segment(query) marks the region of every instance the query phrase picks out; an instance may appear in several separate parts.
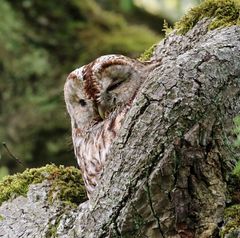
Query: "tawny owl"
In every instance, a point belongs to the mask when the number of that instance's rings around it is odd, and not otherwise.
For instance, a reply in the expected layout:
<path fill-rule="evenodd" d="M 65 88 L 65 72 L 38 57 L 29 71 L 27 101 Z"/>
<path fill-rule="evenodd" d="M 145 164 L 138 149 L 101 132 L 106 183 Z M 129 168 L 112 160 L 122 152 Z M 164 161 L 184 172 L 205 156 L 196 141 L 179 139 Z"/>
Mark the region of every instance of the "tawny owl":
<path fill-rule="evenodd" d="M 146 64 L 121 55 L 106 55 L 98 58 L 89 64 L 75 70 L 69 74 L 64 87 L 64 94 L 67 110 L 71 119 L 73 145 L 75 154 L 80 167 L 89 197 L 97 185 L 105 163 L 108 152 L 122 124 L 126 114 L 136 94 L 146 77 Z"/>

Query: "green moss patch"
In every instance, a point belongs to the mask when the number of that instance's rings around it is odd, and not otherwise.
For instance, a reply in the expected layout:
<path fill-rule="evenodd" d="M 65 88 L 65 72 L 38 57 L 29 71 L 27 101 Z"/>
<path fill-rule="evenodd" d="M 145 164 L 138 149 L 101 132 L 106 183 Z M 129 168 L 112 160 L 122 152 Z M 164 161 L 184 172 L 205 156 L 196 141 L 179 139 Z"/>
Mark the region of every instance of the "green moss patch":
<path fill-rule="evenodd" d="M 210 24 L 209 26 L 209 30 L 211 30 L 215 29 L 219 27 L 224 27 L 234 25 L 240 25 L 240 19 L 239 15 L 240 9 L 240 1 L 238 0 L 206 0 L 203 2 L 198 6 L 192 9 L 179 21 L 175 24 L 175 29 L 177 29 L 178 33 L 183 34 L 184 34 L 194 27 L 195 24 L 200 20 L 206 17 L 209 18 L 213 18 L 213 20 Z"/>
<path fill-rule="evenodd" d="M 238 177 L 239 181 L 240 179 L 240 160 L 239 160 L 236 165 L 233 171 L 233 175 L 237 177 Z"/>
<path fill-rule="evenodd" d="M 150 59 L 152 56 L 155 49 L 157 45 L 155 44 L 153 45 L 142 53 L 138 59 L 138 60 L 142 62 L 150 60 Z"/>
<path fill-rule="evenodd" d="M 44 167 L 25 170 L 23 173 L 18 173 L 14 175 L 5 177 L 1 183 L 0 181 L 0 204 L 9 199 L 21 195 L 26 196 L 28 191 L 29 185 L 44 182 L 42 181 L 47 180 L 50 182 L 51 186 L 49 194 L 49 201 L 53 203 L 53 198 L 73 205 L 75 204 L 77 205 L 86 200 L 87 200 L 84 184 L 81 177 L 80 171 L 74 167 L 70 167 L 58 166 L 51 164 Z"/>
<path fill-rule="evenodd" d="M 240 205 L 238 204 L 239 205 L 234 205 L 226 209 L 225 210 L 224 219 L 226 223 L 222 231 L 221 232 L 221 237 L 223 237 L 227 234 L 234 234 L 234 233 L 238 228 L 239 230 L 240 224 Z"/>

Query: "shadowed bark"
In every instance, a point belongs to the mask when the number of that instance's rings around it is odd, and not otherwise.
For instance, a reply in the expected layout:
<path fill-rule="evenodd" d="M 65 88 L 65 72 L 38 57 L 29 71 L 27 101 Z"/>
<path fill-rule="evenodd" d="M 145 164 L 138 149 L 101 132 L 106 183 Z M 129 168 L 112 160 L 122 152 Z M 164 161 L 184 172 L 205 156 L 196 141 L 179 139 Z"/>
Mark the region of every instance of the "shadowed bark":
<path fill-rule="evenodd" d="M 44 207 L 46 202 L 37 202 L 34 209 L 45 210 L 47 214 L 51 214 L 45 224 L 49 229 L 42 229 L 42 224 L 36 221 L 42 216 L 34 216 L 35 223 L 30 223 L 30 216 L 21 223 L 26 225 L 38 223 L 37 229 L 21 237 L 86 237 L 90 238 L 101 237 L 147 237 L 151 238 L 172 237 L 218 237 L 218 225 L 223 221 L 223 211 L 225 207 L 227 188 L 227 176 L 232 166 L 235 153 L 230 146 L 232 142 L 232 120 L 240 111 L 240 27 L 235 26 L 208 31 L 207 26 L 211 20 L 204 19 L 185 35 L 171 34 L 157 46 L 152 59 L 161 62 L 149 75 L 141 91 L 138 95 L 123 125 L 119 136 L 115 142 L 109 155 L 109 162 L 101 179 L 101 184 L 95 193 L 92 201 L 80 205 L 78 209 L 70 208 L 67 212 L 60 207 L 56 211 L 48 207 L 56 207 L 56 202 L 51 205 L 47 204 L 48 210 Z M 14 213 L 13 201 L 2 204 L 0 212 L 4 217 L 0 224 L 4 233 L 0 233 L 0 237 L 14 237 L 10 234 L 19 234 L 23 225 L 19 226 L 18 220 L 23 218 Z M 49 232 L 50 223 L 55 227 L 54 234 Z M 8 215 L 17 222 L 9 223 Z M 21 205 L 23 210 L 28 206 Z M 35 193 L 33 188 L 29 193 Z"/>

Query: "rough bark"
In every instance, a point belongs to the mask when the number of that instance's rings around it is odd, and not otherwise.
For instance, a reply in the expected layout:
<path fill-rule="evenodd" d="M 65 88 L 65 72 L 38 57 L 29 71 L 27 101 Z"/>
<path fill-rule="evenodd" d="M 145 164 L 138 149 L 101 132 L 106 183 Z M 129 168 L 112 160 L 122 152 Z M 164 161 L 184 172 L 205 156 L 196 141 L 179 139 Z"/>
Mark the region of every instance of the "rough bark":
<path fill-rule="evenodd" d="M 1 222 L 0 237 L 85 237 L 89 238 L 102 237 L 177 237 L 218 237 L 218 226 L 222 221 L 226 200 L 228 171 L 230 170 L 234 153 L 230 147 L 232 136 L 232 119 L 240 110 L 240 27 L 236 26 L 208 31 L 207 26 L 211 20 L 204 19 L 185 35 L 171 34 L 155 48 L 153 59 L 162 63 L 152 71 L 137 98 L 125 121 L 118 138 L 115 142 L 109 155 L 109 162 L 101 179 L 101 184 L 95 193 L 92 201 L 80 205 L 78 209 L 70 208 L 63 208 L 60 203 L 49 204 L 43 195 L 39 195 L 37 200 L 31 199 L 40 191 L 47 189 L 46 184 L 38 185 L 32 185 L 27 198 L 17 198 L 1 205 L 0 212 L 4 218 Z M 26 199 L 21 204 L 22 214 L 16 213 L 19 209 L 19 199 Z M 46 214 L 43 223 L 43 210 Z M 55 232 L 49 232 L 53 226 Z M 28 215 L 23 218 L 23 213 Z M 36 190 L 36 186 L 42 187 Z"/>

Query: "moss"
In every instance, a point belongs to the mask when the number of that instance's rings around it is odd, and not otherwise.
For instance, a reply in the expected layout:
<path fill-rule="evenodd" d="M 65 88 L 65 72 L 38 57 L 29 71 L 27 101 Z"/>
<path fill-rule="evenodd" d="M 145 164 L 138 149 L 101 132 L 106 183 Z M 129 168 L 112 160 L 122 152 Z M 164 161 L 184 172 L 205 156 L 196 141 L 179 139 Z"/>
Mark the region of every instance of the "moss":
<path fill-rule="evenodd" d="M 238 116 L 234 118 L 234 122 L 235 126 L 234 131 L 237 137 L 235 141 L 234 146 L 239 147 L 240 149 L 240 115 L 238 115 Z"/>
<path fill-rule="evenodd" d="M 145 222 L 143 218 L 140 214 L 135 211 L 135 213 L 133 215 L 134 227 L 134 231 L 141 231 L 142 228 L 145 224 Z"/>
<path fill-rule="evenodd" d="M 144 62 L 142 61 L 146 61 L 150 60 L 150 59 L 152 56 L 155 49 L 157 45 L 155 44 L 153 45 L 142 53 L 138 59 L 138 60 Z"/>
<path fill-rule="evenodd" d="M 4 218 L 1 214 L 0 216 L 0 221 L 3 221 L 4 219 Z"/>
<path fill-rule="evenodd" d="M 50 223 L 48 229 L 47 233 L 46 234 L 46 238 L 58 237 L 57 234 L 57 232 L 60 222 L 62 216 L 61 215 L 55 220 L 57 221 L 53 224 Z"/>
<path fill-rule="evenodd" d="M 213 20 L 210 24 L 209 26 L 209 30 L 212 30 L 220 27 L 224 27 L 234 25 L 240 25 L 239 10 L 240 12 L 240 1 L 238 0 L 206 0 L 203 2 L 198 6 L 189 11 L 182 19 L 175 24 L 175 29 L 177 29 L 178 33 L 183 34 L 184 34 L 188 31 L 200 20 L 206 17 L 209 18 L 213 18 Z"/>
<path fill-rule="evenodd" d="M 165 20 L 164 19 L 163 27 L 162 31 L 165 32 L 165 36 L 166 35 L 170 34 L 173 30 L 174 29 L 170 26 L 169 25 L 167 21 Z"/>
<path fill-rule="evenodd" d="M 46 235 L 46 238 L 56 237 L 57 227 L 53 225 L 52 224 L 48 231 Z"/>
<path fill-rule="evenodd" d="M 240 179 L 240 160 L 239 160 L 236 165 L 233 171 L 233 175 L 239 178 L 237 179 Z"/>
<path fill-rule="evenodd" d="M 235 233 L 233 232 L 238 229 L 239 229 L 240 225 L 240 204 L 236 205 L 234 205 L 226 209 L 225 208 L 224 219 L 226 223 L 222 231 L 221 232 L 221 237 L 223 237 L 227 234 Z"/>
<path fill-rule="evenodd" d="M 240 161 L 238 161 L 229 178 L 228 183 L 229 198 L 231 202 L 231 206 L 225 209 L 224 214 L 224 222 L 225 224 L 220 233 L 221 237 L 225 237 L 226 233 L 229 237 L 238 237 L 237 235 L 239 234 L 240 230 L 240 179 Z"/>
<path fill-rule="evenodd" d="M 233 121 L 235 126 L 234 130 L 233 130 L 236 136 L 236 139 L 234 143 L 234 147 L 239 148 L 240 148 L 240 115 L 239 115 L 235 117 Z M 232 173 L 233 175 L 234 176 L 239 179 L 240 182 L 240 159 L 239 159 L 236 164 L 234 168 Z"/>
<path fill-rule="evenodd" d="M 42 181 L 46 180 L 50 181 L 51 185 L 49 196 L 49 201 L 52 202 L 55 200 L 60 200 L 67 204 L 72 204 L 70 205 L 79 204 L 85 200 L 86 200 L 86 194 L 80 172 L 79 170 L 73 167 L 67 167 L 61 166 L 57 167 L 56 165 L 51 164 L 44 167 L 25 170 L 23 173 L 18 173 L 14 175 L 5 177 L 1 183 L 0 181 L 0 191 L 1 189 L 0 198 L 0 204 L 9 199 L 21 195 L 26 196 L 28 191 L 29 185 L 44 182 Z"/>

